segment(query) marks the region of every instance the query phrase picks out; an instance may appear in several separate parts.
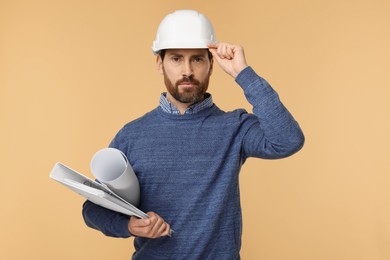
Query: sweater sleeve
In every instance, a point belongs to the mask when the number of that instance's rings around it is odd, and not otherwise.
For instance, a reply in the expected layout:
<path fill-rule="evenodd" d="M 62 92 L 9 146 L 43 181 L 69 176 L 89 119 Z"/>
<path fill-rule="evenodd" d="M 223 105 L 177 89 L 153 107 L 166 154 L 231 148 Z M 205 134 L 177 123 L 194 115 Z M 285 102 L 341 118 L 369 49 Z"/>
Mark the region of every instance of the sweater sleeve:
<path fill-rule="evenodd" d="M 95 204 L 87 200 L 84 202 L 82 212 L 83 217 L 86 224 L 89 227 L 100 231 L 107 236 L 114 237 L 126 238 L 131 236 L 128 227 L 129 217 L 125 215 L 105 208 Z"/>
<path fill-rule="evenodd" d="M 281 102 L 278 95 L 274 89 L 270 86 L 268 82 L 256 74 L 256 72 L 250 67 L 246 67 L 236 78 L 236 82 L 241 86 L 248 101 L 253 107 L 253 120 L 249 120 L 251 125 L 247 130 L 242 142 L 242 151 L 244 160 L 248 157 L 256 157 L 268 159 L 275 159 L 287 157 L 298 151 L 303 147 L 304 141 L 304 136 L 298 124 L 286 108 Z"/>

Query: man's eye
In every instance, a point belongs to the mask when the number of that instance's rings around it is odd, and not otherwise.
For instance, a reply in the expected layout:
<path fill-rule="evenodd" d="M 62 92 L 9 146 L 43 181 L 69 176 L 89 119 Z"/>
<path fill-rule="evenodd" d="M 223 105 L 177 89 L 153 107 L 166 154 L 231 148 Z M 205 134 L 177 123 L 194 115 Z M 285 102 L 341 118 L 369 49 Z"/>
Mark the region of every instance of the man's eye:
<path fill-rule="evenodd" d="M 202 62 L 203 60 L 203 58 L 199 57 L 195 57 L 194 60 L 196 62 Z"/>
<path fill-rule="evenodd" d="M 172 57 L 171 59 L 173 60 L 171 61 L 178 62 L 180 61 L 180 58 L 178 57 Z"/>

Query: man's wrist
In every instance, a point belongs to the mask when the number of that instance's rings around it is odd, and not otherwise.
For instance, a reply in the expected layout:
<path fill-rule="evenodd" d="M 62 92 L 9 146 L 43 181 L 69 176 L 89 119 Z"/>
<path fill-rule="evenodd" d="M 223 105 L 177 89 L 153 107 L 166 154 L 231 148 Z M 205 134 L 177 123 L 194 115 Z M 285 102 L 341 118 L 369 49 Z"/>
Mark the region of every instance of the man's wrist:
<path fill-rule="evenodd" d="M 236 79 L 238 76 L 238 75 L 248 67 L 249 67 L 247 64 L 245 67 L 244 65 L 241 69 L 237 70 L 237 72 L 232 76 Z"/>
<path fill-rule="evenodd" d="M 249 78 L 247 77 L 251 78 L 251 76 L 256 75 L 257 75 L 256 72 L 254 72 L 252 68 L 249 65 L 247 66 L 239 72 L 235 78 L 235 80 L 238 84 L 242 85 L 241 84 Z"/>

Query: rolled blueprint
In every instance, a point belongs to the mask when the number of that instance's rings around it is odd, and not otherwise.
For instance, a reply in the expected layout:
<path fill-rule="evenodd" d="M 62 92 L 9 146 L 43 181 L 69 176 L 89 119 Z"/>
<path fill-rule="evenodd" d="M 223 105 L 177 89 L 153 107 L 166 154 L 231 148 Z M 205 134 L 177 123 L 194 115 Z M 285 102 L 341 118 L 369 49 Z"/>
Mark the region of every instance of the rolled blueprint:
<path fill-rule="evenodd" d="M 133 205 L 138 207 L 140 195 L 139 183 L 137 178 L 132 168 L 129 163 L 127 157 L 120 150 L 113 148 L 104 148 L 97 152 L 93 157 L 91 161 L 91 170 L 97 180 L 104 184 L 111 190 L 119 196 Z"/>

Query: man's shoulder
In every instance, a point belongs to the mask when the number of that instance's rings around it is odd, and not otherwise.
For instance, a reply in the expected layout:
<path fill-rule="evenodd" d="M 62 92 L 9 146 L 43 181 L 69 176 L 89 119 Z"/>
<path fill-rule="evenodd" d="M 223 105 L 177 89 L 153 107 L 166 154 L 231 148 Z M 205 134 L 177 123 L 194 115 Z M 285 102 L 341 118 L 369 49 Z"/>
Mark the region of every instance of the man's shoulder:
<path fill-rule="evenodd" d="M 128 130 L 141 127 L 147 126 L 148 124 L 156 121 L 156 117 L 158 116 L 157 109 L 158 108 L 156 108 L 137 118 L 127 123 L 123 126 L 122 130 Z"/>
<path fill-rule="evenodd" d="M 247 111 L 246 109 L 242 108 L 238 108 L 233 110 L 227 111 L 219 110 L 219 113 L 215 114 L 219 117 L 223 117 L 221 118 L 226 119 L 236 120 L 246 115 L 250 115 Z"/>
<path fill-rule="evenodd" d="M 247 110 L 243 108 L 238 108 L 233 110 L 227 111 L 222 110 L 218 108 L 212 115 L 209 119 L 207 123 L 219 125 L 219 127 L 223 125 L 227 127 L 233 125 L 241 125 L 241 124 L 249 119 L 255 118 L 253 114 L 247 112 Z"/>

